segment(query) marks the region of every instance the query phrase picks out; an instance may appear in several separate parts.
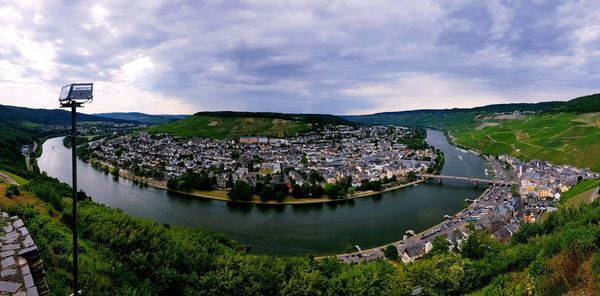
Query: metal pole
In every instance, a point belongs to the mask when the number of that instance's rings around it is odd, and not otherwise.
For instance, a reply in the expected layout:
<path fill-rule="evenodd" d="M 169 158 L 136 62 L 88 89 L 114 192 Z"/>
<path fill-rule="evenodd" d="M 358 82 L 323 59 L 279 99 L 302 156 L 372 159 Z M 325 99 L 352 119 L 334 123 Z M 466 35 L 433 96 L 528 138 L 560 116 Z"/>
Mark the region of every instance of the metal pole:
<path fill-rule="evenodd" d="M 72 111 L 72 127 L 71 134 L 72 156 L 72 201 L 73 236 L 73 292 L 75 296 L 79 295 L 78 291 L 78 253 L 77 230 L 77 169 L 76 142 L 77 138 L 76 123 L 76 109 L 77 103 L 73 102 L 71 103 Z"/>

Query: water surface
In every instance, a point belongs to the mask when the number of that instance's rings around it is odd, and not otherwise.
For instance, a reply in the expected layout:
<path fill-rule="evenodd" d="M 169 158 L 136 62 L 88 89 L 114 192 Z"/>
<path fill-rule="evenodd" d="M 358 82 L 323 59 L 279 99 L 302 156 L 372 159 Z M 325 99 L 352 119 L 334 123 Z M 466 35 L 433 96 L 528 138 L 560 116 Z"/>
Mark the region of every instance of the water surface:
<path fill-rule="evenodd" d="M 253 252 L 273 254 L 310 254 L 319 255 L 343 252 L 350 246 L 358 245 L 364 248 L 374 247 L 401 239 L 406 230 L 422 231 L 442 221 L 445 214 L 454 214 L 462 208 L 466 198 L 475 198 L 483 192 L 483 188 L 475 188 L 472 184 L 458 181 L 446 181 L 441 185 L 433 181 L 420 185 L 378 195 L 335 204 L 279 206 L 229 205 L 225 202 L 176 195 L 160 189 L 139 187 L 128 180 L 120 178 L 116 181 L 113 177 L 91 167 L 88 163 L 78 160 L 78 185 L 95 201 L 114 208 L 119 208 L 131 215 L 148 218 L 157 222 L 183 226 L 198 226 L 224 234 L 229 238 L 250 246 Z M 473 154 L 460 151 L 448 142 L 442 132 L 428 130 L 427 141 L 445 153 L 447 159 L 441 174 L 475 177 L 484 177 L 485 163 L 482 158 Z M 43 154 L 38 160 L 40 169 L 66 183 L 71 184 L 71 153 L 62 144 L 62 137 L 47 140 L 43 145 Z"/>

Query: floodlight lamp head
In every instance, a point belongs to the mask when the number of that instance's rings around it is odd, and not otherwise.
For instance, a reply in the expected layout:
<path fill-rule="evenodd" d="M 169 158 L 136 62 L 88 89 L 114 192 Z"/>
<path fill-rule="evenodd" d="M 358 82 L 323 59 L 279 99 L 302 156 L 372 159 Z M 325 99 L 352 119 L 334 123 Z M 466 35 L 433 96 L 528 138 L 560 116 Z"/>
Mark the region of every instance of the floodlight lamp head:
<path fill-rule="evenodd" d="M 85 103 L 90 103 L 93 99 L 93 83 L 78 83 L 66 85 L 62 88 L 60 93 L 59 100 L 61 107 L 68 107 L 74 104 L 80 106 Z"/>

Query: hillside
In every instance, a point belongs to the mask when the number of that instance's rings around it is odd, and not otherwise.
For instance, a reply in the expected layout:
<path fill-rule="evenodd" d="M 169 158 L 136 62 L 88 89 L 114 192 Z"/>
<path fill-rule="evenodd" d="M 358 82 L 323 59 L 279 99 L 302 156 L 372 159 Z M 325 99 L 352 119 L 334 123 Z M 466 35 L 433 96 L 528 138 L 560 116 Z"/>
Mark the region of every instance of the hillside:
<path fill-rule="evenodd" d="M 170 122 L 185 118 L 190 115 L 154 115 L 136 112 L 115 112 L 113 113 L 104 113 L 92 114 L 95 116 L 114 119 L 125 120 L 130 121 L 134 121 L 147 124 L 161 124 Z"/>
<path fill-rule="evenodd" d="M 600 170 L 600 94 L 596 94 L 577 98 L 566 102 L 545 102 L 533 104 L 510 104 L 492 105 L 468 109 L 424 110 L 379 113 L 365 116 L 347 116 L 346 118 L 357 122 L 369 124 L 385 124 L 430 127 L 448 132 L 454 142 L 465 147 L 472 148 L 491 155 L 505 154 L 512 155 L 525 159 L 541 159 L 560 164 L 570 164 L 581 167 L 589 167 L 597 171 Z"/>
<path fill-rule="evenodd" d="M 547 113 L 527 116 L 510 120 L 490 118 L 481 121 L 479 126 L 474 129 L 462 129 L 450 130 L 450 135 L 456 143 L 493 155 L 506 154 L 526 159 L 543 159 L 559 164 L 569 164 L 581 167 L 589 167 L 596 171 L 600 171 L 600 113 L 577 114 L 573 113 Z"/>
<path fill-rule="evenodd" d="M 284 137 L 293 136 L 309 130 L 316 125 L 325 124 L 355 124 L 348 121 L 332 115 L 300 114 L 262 113 L 240 112 L 200 112 L 192 116 L 173 122 L 149 128 L 150 132 L 159 133 L 168 133 L 174 136 L 183 137 L 198 137 L 217 138 L 221 139 L 228 138 L 233 139 L 249 135 L 273 137 Z"/>
<path fill-rule="evenodd" d="M 562 112 L 589 113 L 587 112 L 600 112 L 600 94 L 594 94 L 588 96 L 580 97 L 567 102 L 561 106 L 555 109 L 555 111 Z"/>
<path fill-rule="evenodd" d="M 473 108 L 464 108 L 429 110 L 419 110 L 379 113 L 368 115 L 348 116 L 344 116 L 346 119 L 360 123 L 374 125 L 374 124 L 431 127 L 441 129 L 463 127 L 470 127 L 476 125 L 479 119 L 488 115 L 497 113 L 526 112 L 548 112 L 564 105 L 564 102 L 542 102 L 533 104 L 524 103 L 514 104 L 503 104 L 491 105 Z"/>
<path fill-rule="evenodd" d="M 14 171 L 21 171 L 25 169 L 25 165 L 22 157 L 19 151 L 21 145 L 33 143 L 34 139 L 41 137 L 42 133 L 40 127 L 46 125 L 70 125 L 71 121 L 71 115 L 69 111 L 61 110 L 35 109 L 20 107 L 0 105 L 0 146 L 0 168 L 8 169 Z M 103 118 L 86 114 L 78 113 L 78 122 L 96 122 L 100 121 L 117 122 L 124 122 L 121 120 Z"/>
<path fill-rule="evenodd" d="M 220 235 L 198 228 L 182 228 L 126 215 L 123 211 L 87 200 L 79 202 L 80 236 L 80 273 L 82 289 L 100 295 L 195 295 L 199 293 L 209 295 L 408 295 L 416 287 L 421 287 L 424 295 L 464 295 L 472 292 L 476 295 L 527 295 L 528 290 L 535 295 L 562 295 L 570 290 L 579 295 L 597 295 L 600 276 L 600 257 L 599 252 L 600 227 L 597 222 L 600 215 L 600 200 L 576 209 L 561 209 L 550 214 L 543 223 L 533 224 L 525 223 L 508 246 L 497 243 L 486 233 L 476 231 L 467 238 L 460 252 L 453 253 L 444 248 L 435 247 L 430 254 L 412 264 L 384 261 L 348 265 L 333 259 L 315 260 L 310 256 L 300 257 L 255 255 L 246 253 L 242 247 Z M 25 222 L 40 251 L 50 289 L 54 295 L 68 295 L 70 283 L 70 229 L 67 222 L 70 218 L 70 198 L 70 187 L 46 176 L 38 175 L 32 177 L 19 196 L 11 198 L 5 197 L 6 186 L 0 182 L 0 207 L 11 215 L 19 215 Z"/>

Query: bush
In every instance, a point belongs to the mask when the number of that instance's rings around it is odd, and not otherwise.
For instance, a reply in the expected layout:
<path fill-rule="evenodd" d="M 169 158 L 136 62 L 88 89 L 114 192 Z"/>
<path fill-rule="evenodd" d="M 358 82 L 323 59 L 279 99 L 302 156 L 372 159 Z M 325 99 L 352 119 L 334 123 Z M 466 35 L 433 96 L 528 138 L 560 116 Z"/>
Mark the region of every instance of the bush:
<path fill-rule="evenodd" d="M 394 245 L 390 245 L 385 248 L 384 254 L 387 259 L 394 260 L 398 259 L 399 254 L 397 249 Z"/>
<path fill-rule="evenodd" d="M 20 195 L 20 191 L 18 186 L 16 185 L 10 184 L 6 189 L 5 196 L 8 197 L 16 196 Z"/>

